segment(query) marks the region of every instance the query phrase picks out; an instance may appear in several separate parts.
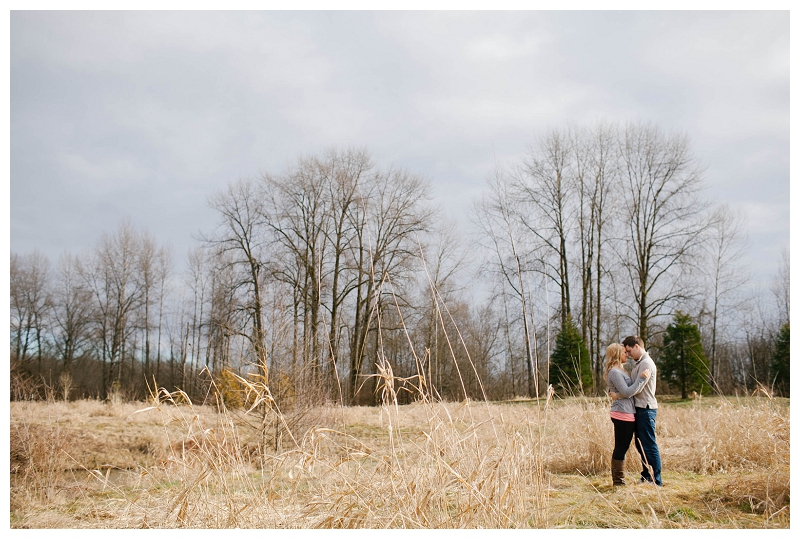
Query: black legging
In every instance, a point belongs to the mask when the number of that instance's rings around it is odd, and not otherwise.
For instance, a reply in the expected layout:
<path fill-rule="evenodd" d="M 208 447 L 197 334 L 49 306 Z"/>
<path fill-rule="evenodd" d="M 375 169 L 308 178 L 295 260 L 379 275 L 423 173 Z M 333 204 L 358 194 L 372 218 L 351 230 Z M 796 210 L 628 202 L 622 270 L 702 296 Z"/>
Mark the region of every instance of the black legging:
<path fill-rule="evenodd" d="M 635 428 L 635 421 L 624 421 L 613 418 L 612 419 L 614 426 L 614 431 L 615 445 L 612 457 L 615 460 L 624 460 L 634 434 Z"/>

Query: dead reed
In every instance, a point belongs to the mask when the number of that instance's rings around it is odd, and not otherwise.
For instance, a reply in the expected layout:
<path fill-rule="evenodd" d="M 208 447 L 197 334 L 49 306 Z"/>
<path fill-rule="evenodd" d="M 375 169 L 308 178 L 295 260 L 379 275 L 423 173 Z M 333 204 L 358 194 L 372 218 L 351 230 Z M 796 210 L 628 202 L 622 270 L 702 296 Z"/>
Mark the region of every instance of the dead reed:
<path fill-rule="evenodd" d="M 765 398 L 742 402 L 710 398 L 701 406 L 661 405 L 657 431 L 663 455 L 666 487 L 658 490 L 638 485 L 612 490 L 607 475 L 612 441 L 605 399 L 574 398 L 539 403 L 423 402 L 397 407 L 389 392 L 380 408 L 319 408 L 320 423 L 295 434 L 296 446 L 271 453 L 259 446 L 260 435 L 227 411 L 171 402 L 108 404 L 86 401 L 71 403 L 11 403 L 11 526 L 45 528 L 234 528 L 386 528 L 713 527 L 788 527 L 789 499 L 789 410 Z M 633 448 L 628 455 L 629 479 L 634 479 L 639 460 Z"/>

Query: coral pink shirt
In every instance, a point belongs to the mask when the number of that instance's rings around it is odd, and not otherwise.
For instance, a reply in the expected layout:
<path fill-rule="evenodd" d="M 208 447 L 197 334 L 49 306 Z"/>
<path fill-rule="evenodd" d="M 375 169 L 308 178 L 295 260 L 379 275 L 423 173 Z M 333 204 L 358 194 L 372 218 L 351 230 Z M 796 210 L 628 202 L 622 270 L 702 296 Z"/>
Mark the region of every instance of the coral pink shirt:
<path fill-rule="evenodd" d="M 631 422 L 635 421 L 635 415 L 631 413 L 612 411 L 610 415 L 612 419 L 617 419 L 623 421 L 627 421 Z"/>

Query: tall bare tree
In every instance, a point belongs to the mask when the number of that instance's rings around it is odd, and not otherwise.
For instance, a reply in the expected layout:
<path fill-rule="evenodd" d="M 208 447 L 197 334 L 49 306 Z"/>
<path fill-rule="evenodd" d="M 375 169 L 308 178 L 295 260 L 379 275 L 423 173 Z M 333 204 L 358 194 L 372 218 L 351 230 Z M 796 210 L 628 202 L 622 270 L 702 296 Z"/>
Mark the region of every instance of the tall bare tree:
<path fill-rule="evenodd" d="M 211 254 L 212 265 L 211 270 L 210 299 L 210 306 L 208 316 L 208 357 L 207 361 L 213 373 L 217 373 L 231 366 L 231 350 L 232 338 L 236 333 L 235 328 L 238 324 L 236 290 L 236 275 L 229 255 L 215 249 Z"/>
<path fill-rule="evenodd" d="M 153 310 L 158 306 L 159 312 L 163 307 L 163 303 L 160 297 L 164 291 L 164 283 L 168 274 L 169 258 L 169 250 L 165 247 L 159 247 L 154 237 L 149 233 L 145 232 L 140 235 L 140 241 L 136 277 L 142 293 L 141 310 L 141 324 L 143 348 L 143 375 L 146 381 L 153 374 L 151 342 L 153 329 L 160 331 L 155 325 Z M 155 345 L 160 346 L 159 339 Z"/>
<path fill-rule="evenodd" d="M 743 232 L 744 216 L 731 210 L 729 206 L 724 205 L 719 207 L 713 212 L 703 245 L 706 254 L 703 266 L 709 282 L 709 294 L 711 326 L 710 331 L 711 335 L 710 350 L 708 354 L 710 381 L 712 387 L 717 387 L 717 379 L 720 370 L 718 348 L 718 332 L 725 323 L 730 321 L 730 316 L 723 316 L 723 313 L 735 308 L 735 293 L 748 281 L 749 275 L 742 262 L 746 246 L 746 239 Z"/>
<path fill-rule="evenodd" d="M 581 333 L 588 346 L 594 369 L 594 386 L 596 390 L 600 388 L 603 369 L 603 337 L 601 333 L 603 314 L 603 279 L 606 261 L 604 257 L 610 238 L 609 229 L 613 222 L 615 208 L 612 204 L 614 187 L 618 180 L 618 163 L 615 157 L 615 147 L 616 129 L 611 123 L 597 122 L 588 129 L 575 129 L 571 132 L 575 166 L 578 183 L 578 219 L 582 294 L 581 301 Z"/>
<path fill-rule="evenodd" d="M 426 205 L 430 195 L 430 184 L 421 177 L 400 169 L 391 169 L 374 175 L 374 188 L 362 191 L 363 210 L 355 214 L 356 238 L 353 244 L 356 251 L 353 257 L 357 262 L 356 298 L 354 324 L 351 339 L 350 383 L 351 401 L 354 396 L 360 376 L 364 371 L 364 363 L 369 333 L 375 333 L 377 349 L 378 328 L 374 325 L 381 315 L 386 295 L 391 294 L 384 286 L 385 278 L 390 277 L 397 290 L 403 281 L 412 277 L 410 263 L 416 259 L 418 248 L 417 238 L 423 236 L 430 228 L 434 210 Z M 363 196 L 365 192 L 369 193 L 368 197 Z"/>
<path fill-rule="evenodd" d="M 335 362 L 339 359 L 340 343 L 340 311 L 346 299 L 356 287 L 357 277 L 355 272 L 349 271 L 347 256 L 352 250 L 355 234 L 350 216 L 356 205 L 362 200 L 361 193 L 364 185 L 370 182 L 374 166 L 365 150 L 349 150 L 345 152 L 330 150 L 320 159 L 316 160 L 320 174 L 326 187 L 329 200 L 329 225 L 323 228 L 323 233 L 330 247 L 326 251 L 331 259 L 322 273 L 321 280 L 330 283 L 330 305 L 325 306 L 330 315 L 328 346 L 329 367 L 335 375 Z"/>
<path fill-rule="evenodd" d="M 519 244 L 522 235 L 520 229 L 529 229 L 529 225 L 520 225 L 519 212 L 516 208 L 514 187 L 498 168 L 489 180 L 489 193 L 477 203 L 474 214 L 477 225 L 493 256 L 489 266 L 491 271 L 500 277 L 504 284 L 509 287 L 515 300 L 519 302 L 524 336 L 525 362 L 527 373 L 527 392 L 530 397 L 535 397 L 539 391 L 539 373 L 540 369 L 535 341 L 535 328 L 531 328 L 528 322 L 529 296 L 526 290 L 526 268 L 533 263 L 521 261 L 526 253 L 520 253 Z M 509 353 L 513 350 L 509 342 Z M 513 355 L 508 360 L 513 363 Z"/>
<path fill-rule="evenodd" d="M 576 211 L 575 198 L 578 186 L 572 150 L 573 146 L 568 135 L 561 131 L 553 130 L 543 137 L 529 151 L 521 166 L 516 183 L 518 201 L 522 203 L 519 207 L 517 217 L 530 233 L 540 241 L 544 250 L 548 254 L 540 258 L 545 262 L 546 274 L 557 285 L 560 292 L 560 313 L 561 326 L 565 327 L 567 319 L 571 314 L 570 271 L 570 257 L 568 251 L 568 243 L 575 227 Z"/>
<path fill-rule="evenodd" d="M 88 347 L 91 337 L 90 330 L 93 317 L 93 308 L 91 291 L 86 287 L 80 275 L 80 261 L 74 256 L 65 251 L 59 259 L 53 295 L 53 319 L 56 331 L 55 340 L 55 346 L 62 360 L 64 373 L 71 374 L 73 361 Z"/>
<path fill-rule="evenodd" d="M 29 353 L 35 348 L 37 363 L 40 368 L 44 345 L 43 340 L 46 330 L 46 319 L 51 303 L 51 297 L 49 287 L 50 265 L 48 260 L 40 251 L 36 250 L 26 255 L 11 254 L 10 273 L 11 328 L 12 344 L 16 359 L 25 362 L 29 357 Z"/>
<path fill-rule="evenodd" d="M 322 301 L 322 276 L 327 244 L 326 235 L 330 221 L 330 201 L 326 184 L 320 173 L 318 162 L 312 157 L 299 158 L 295 167 L 286 174 L 277 176 L 265 175 L 262 182 L 263 194 L 266 205 L 262 213 L 276 241 L 276 249 L 282 261 L 273 268 L 273 273 L 291 285 L 296 292 L 298 317 L 302 316 L 302 324 L 296 318 L 296 327 L 302 326 L 302 362 L 310 364 L 313 384 L 321 384 L 322 364 L 320 340 L 320 332 Z M 291 262 L 300 267 L 291 268 Z"/>
<path fill-rule="evenodd" d="M 91 254 L 91 258 L 82 268 L 82 276 L 94 298 L 98 316 L 95 321 L 95 329 L 102 359 L 101 399 L 106 399 L 113 380 L 121 383 L 125 346 L 135 329 L 131 321 L 141 301 L 142 293 L 140 283 L 136 277 L 139 251 L 139 236 L 129 221 L 124 221 L 113 234 L 104 234 L 98 245 Z"/>
<path fill-rule="evenodd" d="M 240 180 L 231 184 L 225 190 L 214 195 L 209 200 L 210 204 L 220 215 L 221 219 L 215 235 L 205 240 L 217 248 L 235 274 L 233 289 L 241 292 L 243 296 L 242 308 L 246 314 L 249 328 L 239 328 L 239 334 L 250 342 L 256 359 L 256 362 L 267 384 L 269 377 L 264 324 L 263 290 L 265 277 L 266 241 L 265 226 L 262 195 L 253 180 Z"/>
<path fill-rule="evenodd" d="M 440 340 L 441 328 L 444 324 L 444 317 L 441 303 L 455 304 L 462 289 L 457 283 L 458 274 L 465 269 L 467 253 L 463 248 L 463 243 L 458 233 L 456 221 L 443 220 L 433 231 L 431 241 L 426 245 L 420 245 L 426 270 L 420 295 L 423 301 L 419 308 L 421 334 L 425 350 L 416 369 L 425 377 L 427 394 L 436 397 L 436 389 L 442 387 L 444 370 L 441 365 L 446 356 L 439 344 L 444 344 L 444 337 Z"/>
<path fill-rule="evenodd" d="M 620 255 L 625 261 L 634 306 L 629 315 L 646 344 L 651 336 L 651 322 L 664 313 L 670 303 L 689 299 L 691 295 L 684 280 L 690 258 L 701 240 L 706 221 L 704 217 L 705 203 L 700 199 L 701 183 L 701 168 L 691 152 L 688 136 L 681 134 L 665 134 L 656 126 L 645 124 L 628 124 L 621 134 L 620 149 L 623 166 L 621 199 L 627 212 L 628 229 Z"/>
<path fill-rule="evenodd" d="M 158 251 L 156 263 L 155 278 L 157 286 L 158 310 L 158 315 L 156 345 L 156 357 L 155 376 L 158 381 L 160 378 L 160 370 L 162 359 L 162 337 L 165 320 L 165 304 L 168 292 L 168 283 L 172 270 L 172 247 L 168 245 L 163 247 Z"/>
<path fill-rule="evenodd" d="M 210 283 L 212 276 L 208 250 L 201 247 L 189 251 L 187 273 L 185 277 L 186 284 L 192 294 L 191 305 L 192 303 L 189 343 L 188 349 L 190 356 L 190 373 L 196 373 L 200 364 L 201 358 L 205 358 L 203 352 L 205 332 L 207 328 L 206 320 L 207 312 L 206 306 L 210 295 Z M 194 383 L 194 379 L 189 381 L 190 385 Z"/>

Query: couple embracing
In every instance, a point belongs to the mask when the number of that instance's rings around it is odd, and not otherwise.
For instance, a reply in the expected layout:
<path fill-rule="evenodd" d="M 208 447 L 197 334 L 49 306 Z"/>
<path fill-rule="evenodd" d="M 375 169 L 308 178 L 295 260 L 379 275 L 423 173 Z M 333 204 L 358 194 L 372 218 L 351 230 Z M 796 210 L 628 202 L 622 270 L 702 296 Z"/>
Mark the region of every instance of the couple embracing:
<path fill-rule="evenodd" d="M 606 351 L 605 376 L 608 384 L 609 394 L 613 400 L 610 413 L 614 428 L 614 449 L 611 462 L 612 482 L 614 486 L 625 485 L 624 474 L 624 459 L 633 437 L 642 462 L 641 482 L 650 482 L 662 487 L 660 453 L 656 442 L 655 427 L 657 404 L 655 396 L 657 367 L 646 351 L 642 339 L 636 336 L 628 336 L 619 344 L 611 344 Z M 623 366 L 629 358 L 634 362 L 630 377 Z"/>

